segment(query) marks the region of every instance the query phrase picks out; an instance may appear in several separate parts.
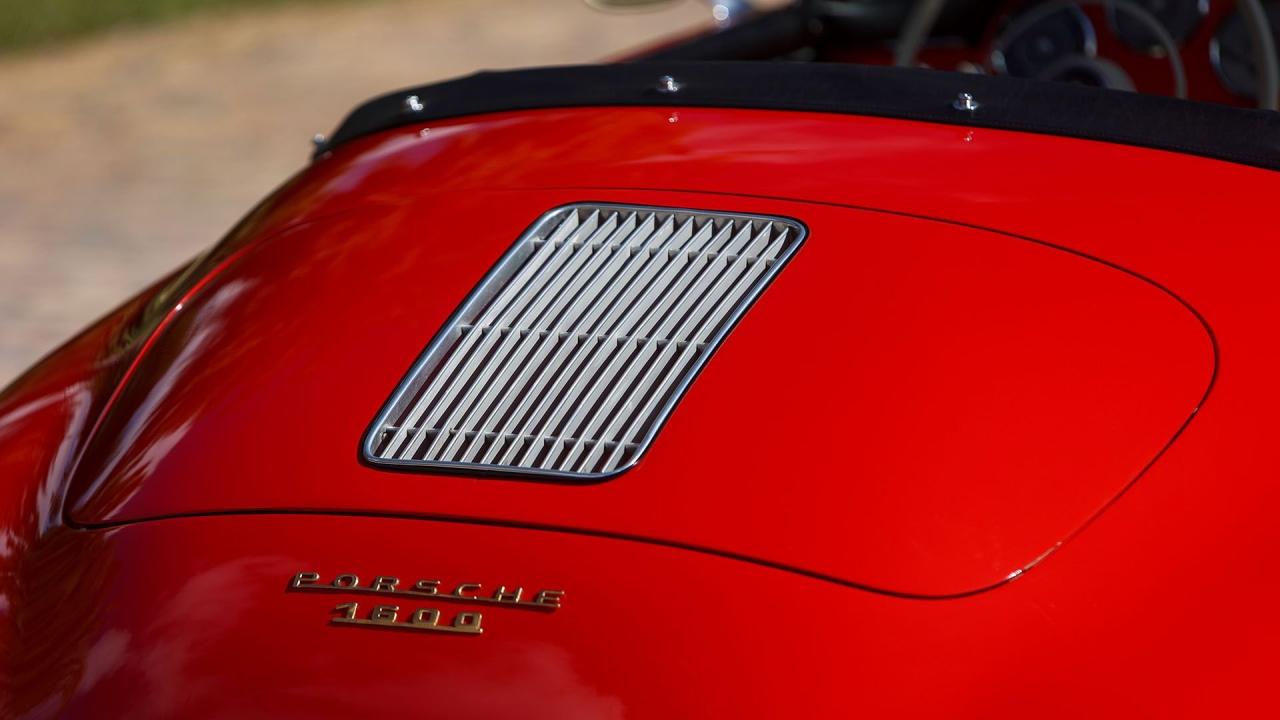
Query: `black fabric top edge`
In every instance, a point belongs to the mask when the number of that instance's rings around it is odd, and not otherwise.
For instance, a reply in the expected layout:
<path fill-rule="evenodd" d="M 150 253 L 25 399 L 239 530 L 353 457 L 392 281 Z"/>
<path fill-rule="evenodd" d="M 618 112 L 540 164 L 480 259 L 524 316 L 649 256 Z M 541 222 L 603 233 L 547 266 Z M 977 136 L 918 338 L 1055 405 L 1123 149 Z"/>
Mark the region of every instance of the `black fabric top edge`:
<path fill-rule="evenodd" d="M 373 99 L 350 113 L 327 142 L 317 148 L 316 157 L 354 139 L 398 126 L 478 114 L 518 110 L 602 106 L 706 107 L 806 111 L 886 117 L 1072 137 L 1166 150 L 1275 170 L 1280 169 L 1280 113 L 1064 84 L 928 70 L 842 64 L 767 62 L 646 62 L 626 64 L 569 66 L 483 72 L 449 81 L 396 92 Z M 969 93 L 979 105 L 975 110 L 956 109 L 955 102 L 960 93 Z M 659 79 L 669 75 L 679 85 L 675 92 L 664 92 Z"/>

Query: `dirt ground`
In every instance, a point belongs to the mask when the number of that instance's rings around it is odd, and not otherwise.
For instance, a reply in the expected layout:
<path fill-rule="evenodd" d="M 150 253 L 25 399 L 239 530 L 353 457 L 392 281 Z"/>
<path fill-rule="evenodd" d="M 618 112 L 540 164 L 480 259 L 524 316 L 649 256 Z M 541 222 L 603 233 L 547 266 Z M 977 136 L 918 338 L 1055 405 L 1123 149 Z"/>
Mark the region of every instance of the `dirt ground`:
<path fill-rule="evenodd" d="M 681 2 L 660 11 L 620 15 L 595 12 L 578 0 L 384 0 L 320 6 L 287 6 L 271 10 L 195 18 L 175 24 L 114 33 L 73 45 L 0 59 L 0 387 L 68 336 L 215 240 L 259 199 L 305 163 L 312 134 L 328 131 L 358 101 L 389 90 L 488 68 L 593 61 L 710 19 L 704 4 Z"/>

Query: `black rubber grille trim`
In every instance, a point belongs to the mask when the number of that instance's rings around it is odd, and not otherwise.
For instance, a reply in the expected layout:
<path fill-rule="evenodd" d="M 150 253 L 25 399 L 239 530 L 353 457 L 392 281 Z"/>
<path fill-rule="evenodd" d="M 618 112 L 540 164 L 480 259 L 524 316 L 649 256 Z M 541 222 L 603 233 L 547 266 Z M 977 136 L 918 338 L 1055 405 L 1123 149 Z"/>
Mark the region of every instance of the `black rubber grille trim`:
<path fill-rule="evenodd" d="M 517 110 L 599 106 L 701 107 L 809 111 L 895 118 L 1071 137 L 1167 150 L 1275 170 L 1280 168 L 1280 113 L 1073 85 L 917 69 L 849 65 L 769 62 L 646 62 L 630 64 L 570 66 L 480 73 L 458 79 L 384 95 L 356 108 L 317 151 L 317 157 L 354 139 L 398 126 L 470 115 Z M 971 93 L 981 106 L 973 111 L 956 110 L 952 104 L 961 92 Z M 678 92 L 660 92 L 658 79 L 667 74 L 679 82 Z M 406 99 L 416 95 L 419 110 L 410 110 Z"/>

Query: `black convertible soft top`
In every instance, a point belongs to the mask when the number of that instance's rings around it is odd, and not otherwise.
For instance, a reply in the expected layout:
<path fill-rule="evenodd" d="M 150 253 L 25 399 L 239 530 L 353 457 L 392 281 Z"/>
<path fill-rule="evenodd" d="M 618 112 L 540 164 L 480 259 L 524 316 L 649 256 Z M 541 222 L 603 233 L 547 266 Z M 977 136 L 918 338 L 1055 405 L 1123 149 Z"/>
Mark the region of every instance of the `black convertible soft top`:
<path fill-rule="evenodd" d="M 654 60 L 637 63 L 556 67 L 484 72 L 445 82 L 395 92 L 372 100 L 355 109 L 317 150 L 317 157 L 353 139 L 401 125 L 500 111 L 594 106 L 712 107 L 807 111 L 887 117 L 1073 137 L 1168 150 L 1275 170 L 1280 168 L 1280 113 L 1067 84 L 919 69 L 820 63 L 721 61 L 699 62 Z M 962 92 L 971 95 L 977 109 L 959 109 Z"/>

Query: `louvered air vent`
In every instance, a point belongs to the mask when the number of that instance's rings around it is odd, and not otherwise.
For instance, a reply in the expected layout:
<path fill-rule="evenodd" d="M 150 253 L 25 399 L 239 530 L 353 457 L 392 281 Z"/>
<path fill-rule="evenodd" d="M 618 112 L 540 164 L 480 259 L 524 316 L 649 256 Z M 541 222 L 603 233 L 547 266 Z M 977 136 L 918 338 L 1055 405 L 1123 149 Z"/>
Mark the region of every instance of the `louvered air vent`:
<path fill-rule="evenodd" d="M 628 468 L 642 455 L 687 386 L 729 330 L 802 242 L 805 230 L 796 222 L 782 218 L 644 207 L 582 204 L 552 210 L 531 227 L 483 280 L 414 366 L 373 426 L 363 452 L 374 464 L 558 476 L 579 479 L 601 478 Z"/>

